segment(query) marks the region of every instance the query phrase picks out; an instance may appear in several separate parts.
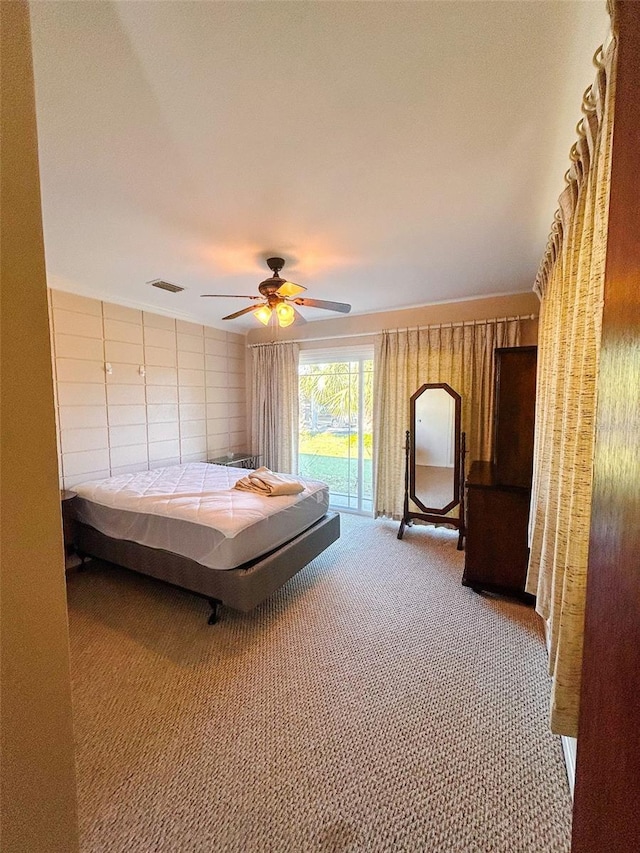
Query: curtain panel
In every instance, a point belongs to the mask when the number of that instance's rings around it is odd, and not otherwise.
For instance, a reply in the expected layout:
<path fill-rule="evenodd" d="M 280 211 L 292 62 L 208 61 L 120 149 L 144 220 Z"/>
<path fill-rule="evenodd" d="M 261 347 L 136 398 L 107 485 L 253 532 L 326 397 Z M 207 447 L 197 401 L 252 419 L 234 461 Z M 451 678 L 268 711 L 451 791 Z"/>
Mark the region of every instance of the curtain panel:
<path fill-rule="evenodd" d="M 546 622 L 550 654 L 550 672 L 553 678 L 550 718 L 552 732 L 577 737 L 592 486 L 595 414 L 606 249 L 614 90 L 615 45 L 613 41 L 604 55 L 601 48 L 594 59 L 598 69 L 597 81 L 585 93 L 582 108 L 584 117 L 578 125 L 579 139 L 570 152 L 572 161 L 548 246 L 534 287 L 541 299 L 533 486 L 530 522 L 530 558 L 526 589 L 537 597 L 536 609 Z"/>
<path fill-rule="evenodd" d="M 274 471 L 285 473 L 296 473 L 298 449 L 298 360 L 299 346 L 295 343 L 274 343 L 252 346 L 252 417 L 251 422 L 252 446 L 261 456 L 260 463 Z"/>
<path fill-rule="evenodd" d="M 420 386 L 426 383 L 446 382 L 462 396 L 462 430 L 466 432 L 469 463 L 474 460 L 491 458 L 492 427 L 494 399 L 494 350 L 499 347 L 517 346 L 520 341 L 520 320 L 490 320 L 480 323 L 431 327 L 413 330 L 384 331 L 376 337 L 374 364 L 374 511 L 376 516 L 402 518 L 404 493 L 405 433 L 409 428 L 410 398 Z"/>

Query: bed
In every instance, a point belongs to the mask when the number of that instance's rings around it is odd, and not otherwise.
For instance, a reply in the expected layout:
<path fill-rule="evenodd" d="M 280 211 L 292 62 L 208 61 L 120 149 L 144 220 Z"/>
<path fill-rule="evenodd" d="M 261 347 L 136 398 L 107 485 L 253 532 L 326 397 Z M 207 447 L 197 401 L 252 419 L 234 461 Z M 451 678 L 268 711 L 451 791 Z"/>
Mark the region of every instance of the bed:
<path fill-rule="evenodd" d="M 75 486 L 76 549 L 81 558 L 93 557 L 148 575 L 206 597 L 212 608 L 209 624 L 216 623 L 220 604 L 246 612 L 258 605 L 340 537 L 339 514 L 328 510 L 328 487 L 323 482 L 301 479 L 305 489 L 298 495 L 269 497 L 233 488 L 237 480 L 247 475 L 248 470 L 205 463 L 191 463 L 118 476 Z"/>

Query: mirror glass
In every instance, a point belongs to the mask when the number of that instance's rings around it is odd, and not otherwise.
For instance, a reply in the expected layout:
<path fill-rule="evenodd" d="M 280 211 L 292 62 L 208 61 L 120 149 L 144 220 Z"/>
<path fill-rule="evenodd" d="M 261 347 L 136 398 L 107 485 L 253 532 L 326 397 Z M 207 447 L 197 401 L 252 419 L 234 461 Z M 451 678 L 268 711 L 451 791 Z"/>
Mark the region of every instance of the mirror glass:
<path fill-rule="evenodd" d="M 446 385 L 425 385 L 412 397 L 411 488 L 411 499 L 424 511 L 445 514 L 459 502 L 459 440 L 460 432 L 459 415 L 459 396 Z"/>

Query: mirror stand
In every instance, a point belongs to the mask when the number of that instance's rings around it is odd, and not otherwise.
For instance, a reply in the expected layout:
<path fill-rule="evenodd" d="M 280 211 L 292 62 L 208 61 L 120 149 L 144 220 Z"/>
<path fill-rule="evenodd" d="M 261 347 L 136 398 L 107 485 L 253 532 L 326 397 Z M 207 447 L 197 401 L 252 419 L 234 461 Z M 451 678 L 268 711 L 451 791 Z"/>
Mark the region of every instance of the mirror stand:
<path fill-rule="evenodd" d="M 398 539 L 402 539 L 406 527 L 416 520 L 425 521 L 431 524 L 445 524 L 458 529 L 458 550 L 461 552 L 466 531 L 464 498 L 466 441 L 465 434 L 461 431 L 462 419 L 462 397 L 447 382 L 433 382 L 421 386 L 409 400 L 410 409 L 409 428 L 406 434 L 405 453 L 404 504 Z M 457 507 L 458 515 L 449 515 Z"/>
<path fill-rule="evenodd" d="M 412 526 L 415 519 L 438 525 L 449 525 L 459 530 L 457 550 L 463 550 L 463 544 L 466 533 L 465 520 L 464 494 L 465 474 L 466 434 L 462 431 L 460 445 L 459 484 L 459 491 L 460 499 L 458 504 L 459 510 L 458 516 L 446 516 L 441 514 L 417 512 L 410 511 L 409 502 L 409 494 L 411 447 L 411 432 L 406 430 L 405 459 L 405 483 L 403 515 L 397 537 L 402 540 L 406 526 Z"/>
<path fill-rule="evenodd" d="M 397 538 L 402 539 L 406 527 L 416 519 L 437 525 L 449 525 L 459 530 L 457 550 L 462 550 L 466 531 L 464 497 L 466 441 L 465 433 L 461 431 L 461 395 L 446 383 L 429 383 L 421 386 L 410 398 L 410 428 L 406 433 L 405 456 L 405 488 L 403 514 Z M 458 515 L 449 515 L 457 507 Z"/>

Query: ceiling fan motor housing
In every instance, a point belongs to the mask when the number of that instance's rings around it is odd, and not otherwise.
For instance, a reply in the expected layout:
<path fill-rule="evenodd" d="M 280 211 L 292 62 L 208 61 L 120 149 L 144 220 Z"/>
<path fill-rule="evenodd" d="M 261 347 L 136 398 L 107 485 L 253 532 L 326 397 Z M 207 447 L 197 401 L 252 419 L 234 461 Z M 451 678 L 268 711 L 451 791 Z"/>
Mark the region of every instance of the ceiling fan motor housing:
<path fill-rule="evenodd" d="M 269 305 L 273 308 L 279 303 L 284 301 L 284 298 L 275 292 L 285 283 L 285 280 L 279 276 L 279 272 L 285 266 L 285 259 L 278 257 L 266 258 L 266 263 L 273 272 L 273 276 L 260 283 L 258 287 L 259 292 L 267 299 Z"/>
<path fill-rule="evenodd" d="M 275 274 L 274 276 L 260 283 L 258 287 L 259 292 L 268 300 L 282 301 L 283 297 L 277 295 L 276 292 L 286 281 Z"/>

